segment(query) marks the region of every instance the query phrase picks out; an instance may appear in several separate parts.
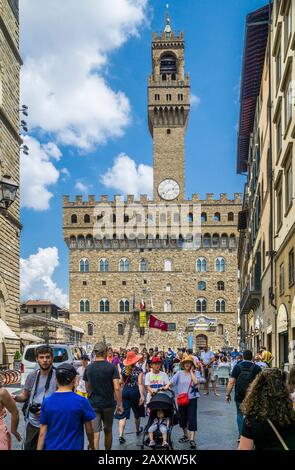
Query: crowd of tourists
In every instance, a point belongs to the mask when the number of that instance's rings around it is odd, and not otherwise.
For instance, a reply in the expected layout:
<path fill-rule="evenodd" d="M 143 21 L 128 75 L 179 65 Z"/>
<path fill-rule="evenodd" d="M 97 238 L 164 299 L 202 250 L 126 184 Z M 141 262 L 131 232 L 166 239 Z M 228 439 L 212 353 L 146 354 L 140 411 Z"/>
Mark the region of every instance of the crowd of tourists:
<path fill-rule="evenodd" d="M 155 436 L 161 434 L 161 448 L 169 448 L 169 430 L 176 422 L 183 431 L 179 441 L 186 448 L 196 449 L 198 402 L 201 395 L 208 396 L 211 391 L 216 397 L 220 397 L 220 386 L 226 385 L 226 402 L 230 402 L 233 389 L 237 413 L 238 450 L 295 449 L 295 366 L 287 375 L 279 369 L 272 367 L 273 355 L 263 347 L 254 358 L 251 351 L 213 352 L 207 346 L 195 354 L 192 349 L 180 348 L 175 352 L 170 348 L 164 352 L 156 347 L 140 351 L 136 348 L 115 350 L 103 341 L 97 342 L 90 357 L 85 354 L 81 358 L 82 364 L 76 371 L 75 366 L 65 363 L 53 368 L 53 350 L 47 345 L 39 346 L 36 351 L 37 370 L 29 374 L 22 392 L 13 396 L 0 384 L 0 450 L 11 450 L 12 435 L 23 444 L 24 450 L 81 450 L 85 449 L 84 436 L 86 432 L 88 450 L 99 450 L 102 430 L 104 434 L 104 449 L 112 449 L 114 420 L 118 420 L 119 444 L 126 444 L 126 424 L 133 411 L 136 436 L 148 435 L 145 444 L 154 449 L 157 444 Z M 175 406 L 175 420 L 161 407 L 151 414 L 152 404 L 159 395 L 172 395 Z M 19 413 L 16 403 L 21 403 L 25 421 L 25 435 L 23 439 L 18 431 Z M 9 433 L 5 417 L 7 413 L 11 414 Z M 150 418 L 144 429 L 141 424 L 146 416 Z"/>

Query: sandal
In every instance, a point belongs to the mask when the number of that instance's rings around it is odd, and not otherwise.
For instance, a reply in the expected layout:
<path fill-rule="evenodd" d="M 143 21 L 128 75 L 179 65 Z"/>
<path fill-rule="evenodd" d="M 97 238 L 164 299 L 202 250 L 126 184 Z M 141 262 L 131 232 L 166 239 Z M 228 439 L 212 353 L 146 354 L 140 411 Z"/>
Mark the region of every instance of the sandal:
<path fill-rule="evenodd" d="M 190 440 L 189 443 L 190 441 L 190 447 L 191 449 L 195 449 L 196 448 L 196 444 L 194 440 Z"/>
<path fill-rule="evenodd" d="M 126 442 L 126 439 L 122 436 L 120 436 L 119 439 L 120 444 L 122 444 Z"/>
<path fill-rule="evenodd" d="M 189 441 L 188 437 L 184 435 L 182 438 L 180 438 L 178 442 L 180 443 L 189 442 Z"/>

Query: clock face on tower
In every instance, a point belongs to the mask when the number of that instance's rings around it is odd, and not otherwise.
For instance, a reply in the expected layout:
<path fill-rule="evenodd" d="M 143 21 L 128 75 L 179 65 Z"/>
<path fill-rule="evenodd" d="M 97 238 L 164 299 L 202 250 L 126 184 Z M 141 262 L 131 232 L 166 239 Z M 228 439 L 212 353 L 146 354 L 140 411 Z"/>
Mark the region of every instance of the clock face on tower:
<path fill-rule="evenodd" d="M 174 180 L 172 179 L 165 179 L 159 184 L 158 188 L 158 192 L 161 198 L 165 200 L 172 200 L 178 197 L 180 190 L 179 184 Z"/>

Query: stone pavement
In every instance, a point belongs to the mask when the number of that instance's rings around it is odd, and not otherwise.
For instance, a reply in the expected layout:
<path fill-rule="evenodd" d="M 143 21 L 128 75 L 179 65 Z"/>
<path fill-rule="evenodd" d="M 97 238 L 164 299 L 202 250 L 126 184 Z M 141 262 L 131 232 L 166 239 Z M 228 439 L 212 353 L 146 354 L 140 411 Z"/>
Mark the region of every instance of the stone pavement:
<path fill-rule="evenodd" d="M 211 392 L 209 396 L 204 396 L 201 390 L 201 397 L 198 402 L 198 423 L 197 446 L 197 450 L 233 450 L 237 448 L 237 438 L 236 409 L 234 401 L 229 404 L 225 402 L 225 387 L 219 386 L 220 397 L 215 397 Z M 134 422 L 132 416 L 126 427 L 126 443 L 123 445 L 118 442 L 118 422 L 114 420 L 113 437 L 114 435 L 113 446 L 113 450 L 139 450 L 142 442 L 142 436 L 136 437 Z M 173 449 L 189 449 L 189 443 L 181 444 L 177 442 L 182 435 L 179 426 L 174 426 L 172 433 Z M 22 435 L 24 434 L 24 422 L 21 410 L 20 413 L 21 421 L 19 430 Z M 21 449 L 21 445 L 13 438 L 13 449 Z M 101 437 L 101 449 L 103 449 L 103 434 Z M 143 426 L 146 424 L 147 418 L 141 421 Z M 22 405 L 18 404 L 20 410 Z M 10 393 L 13 390 L 9 389 Z"/>

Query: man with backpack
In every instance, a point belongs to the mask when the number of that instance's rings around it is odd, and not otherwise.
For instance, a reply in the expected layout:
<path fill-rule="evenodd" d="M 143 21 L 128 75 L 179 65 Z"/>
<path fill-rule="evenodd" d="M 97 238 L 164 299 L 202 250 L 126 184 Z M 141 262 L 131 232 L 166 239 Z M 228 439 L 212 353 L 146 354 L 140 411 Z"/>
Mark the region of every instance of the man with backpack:
<path fill-rule="evenodd" d="M 232 371 L 231 377 L 227 386 L 226 393 L 226 398 L 227 402 L 231 402 L 231 393 L 234 386 L 235 386 L 235 399 L 237 411 L 237 423 L 240 437 L 242 429 L 243 423 L 243 415 L 240 408 L 241 404 L 245 397 L 250 384 L 261 371 L 261 368 L 257 365 L 253 363 L 253 353 L 249 350 L 245 350 L 243 354 L 243 360 L 236 364 Z"/>

